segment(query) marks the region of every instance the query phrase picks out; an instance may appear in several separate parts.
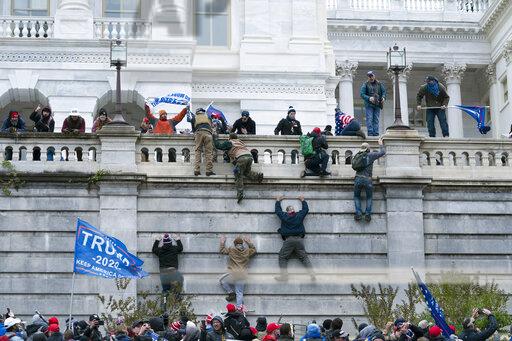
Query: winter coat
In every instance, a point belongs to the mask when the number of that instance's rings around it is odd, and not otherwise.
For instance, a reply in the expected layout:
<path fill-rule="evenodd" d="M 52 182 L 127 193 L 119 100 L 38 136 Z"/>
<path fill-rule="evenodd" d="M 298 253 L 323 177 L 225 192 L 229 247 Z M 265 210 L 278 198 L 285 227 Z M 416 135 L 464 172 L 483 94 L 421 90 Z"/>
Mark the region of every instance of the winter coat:
<path fill-rule="evenodd" d="M 235 121 L 231 130 L 231 132 L 235 132 L 238 134 L 242 134 L 242 128 L 246 129 L 248 135 L 255 134 L 256 134 L 256 126 L 255 121 L 254 121 L 249 117 L 247 121 L 243 122 L 241 118 Z"/>
<path fill-rule="evenodd" d="M 102 341 L 102 337 L 101 332 L 97 329 L 99 328 L 92 328 L 88 327 L 84 332 L 84 334 L 83 335 L 89 339 L 91 341 Z"/>
<path fill-rule="evenodd" d="M 256 253 L 256 249 L 252 243 L 247 243 L 248 247 L 243 250 L 240 250 L 235 247 L 226 247 L 225 243 L 221 243 L 220 248 L 220 253 L 223 254 L 229 255 L 228 266 L 228 270 L 231 275 L 237 279 L 243 279 L 247 277 L 247 268 L 251 257 Z"/>
<path fill-rule="evenodd" d="M 183 119 L 187 113 L 188 108 L 183 108 L 180 113 L 174 116 L 170 119 L 162 120 L 158 117 L 154 116 L 149 112 L 146 112 L 146 116 L 149 120 L 151 124 L 154 128 L 153 129 L 153 134 L 174 134 L 176 129 L 176 125 L 180 123 Z"/>
<path fill-rule="evenodd" d="M 369 152 L 367 155 L 367 166 L 363 170 L 359 171 L 356 172 L 356 177 L 358 176 L 362 177 L 371 178 L 373 173 L 373 163 L 379 158 L 385 155 L 385 151 L 383 146 L 380 146 L 380 148 L 379 152 Z"/>
<path fill-rule="evenodd" d="M 489 338 L 497 330 L 498 326 L 497 321 L 494 315 L 489 315 L 488 318 L 489 322 L 487 326 L 484 330 L 480 332 L 473 328 L 468 328 L 463 330 L 461 334 L 459 334 L 459 338 L 465 341 L 483 341 Z"/>
<path fill-rule="evenodd" d="M 380 104 L 370 102 L 370 97 L 378 97 L 378 100 L 385 99 L 386 97 L 386 90 L 383 84 L 376 80 L 375 79 L 375 83 L 367 82 L 363 83 L 360 89 L 360 96 L 364 101 L 366 107 L 378 108 Z"/>
<path fill-rule="evenodd" d="M 70 116 L 69 116 L 64 120 L 61 132 L 70 132 L 74 130 L 78 130 L 81 134 L 85 132 L 85 120 L 81 117 L 80 117 L 76 120 L 72 120 Z"/>
<path fill-rule="evenodd" d="M 1 131 L 4 132 L 10 132 L 11 127 L 12 128 L 16 128 L 17 131 L 21 132 L 26 131 L 26 128 L 24 120 L 20 117 L 18 117 L 18 120 L 16 126 L 13 125 L 9 116 L 3 123 Z"/>
<path fill-rule="evenodd" d="M 297 120 L 289 118 L 291 117 L 288 117 L 281 119 L 274 131 L 275 135 L 279 135 L 280 132 L 281 134 L 282 135 L 302 135 L 302 132 L 300 122 Z M 295 123 L 295 128 L 294 126 Z"/>
<path fill-rule="evenodd" d="M 112 119 L 111 119 L 107 117 L 106 120 L 103 121 L 98 117 L 93 123 L 92 129 L 91 130 L 93 133 L 98 131 L 102 129 L 102 127 L 112 122 Z"/>
<path fill-rule="evenodd" d="M 163 246 L 159 247 L 160 240 L 156 240 L 153 245 L 152 253 L 159 257 L 159 268 L 166 268 L 173 267 L 178 269 L 178 254 L 183 251 L 183 246 L 180 239 L 176 241 L 177 246 L 173 243 L 164 243 Z"/>
<path fill-rule="evenodd" d="M 29 118 L 34 122 L 35 122 L 35 128 L 37 132 L 54 132 L 54 129 L 55 123 L 53 119 L 50 115 L 45 118 L 40 114 L 36 111 L 33 111 Z"/>
<path fill-rule="evenodd" d="M 275 212 L 281 221 L 281 227 L 277 230 L 282 235 L 283 240 L 290 236 L 299 236 L 304 237 L 305 233 L 305 228 L 303 222 L 305 218 L 309 211 L 308 205 L 305 199 L 302 203 L 302 209 L 294 214 L 295 215 L 290 215 L 282 210 L 281 203 L 280 201 L 276 201 L 275 206 Z"/>
<path fill-rule="evenodd" d="M 307 135 L 314 138 L 313 139 L 312 144 L 315 154 L 307 158 L 311 158 L 314 156 L 320 156 L 320 158 L 322 158 L 327 155 L 326 150 L 328 147 L 327 141 L 325 135 L 319 134 L 321 135 L 319 135 L 314 132 L 311 132 L 307 134 Z"/>
<path fill-rule="evenodd" d="M 234 338 L 238 338 L 238 333 L 244 328 L 249 328 L 250 324 L 246 318 L 244 317 L 242 313 L 236 311 L 234 312 L 229 312 L 225 315 L 224 324 L 226 331 L 234 336 Z"/>
<path fill-rule="evenodd" d="M 431 93 L 427 89 L 428 84 L 423 84 L 419 89 L 417 96 L 417 105 L 420 106 L 422 102 L 423 97 L 425 97 L 425 102 L 427 107 L 433 107 L 446 106 L 448 103 L 450 98 L 447 92 L 445 87 L 439 82 L 439 95 L 437 96 Z"/>
<path fill-rule="evenodd" d="M 115 336 L 115 340 L 118 341 L 132 341 L 132 340 L 127 334 L 123 333 L 117 333 Z"/>

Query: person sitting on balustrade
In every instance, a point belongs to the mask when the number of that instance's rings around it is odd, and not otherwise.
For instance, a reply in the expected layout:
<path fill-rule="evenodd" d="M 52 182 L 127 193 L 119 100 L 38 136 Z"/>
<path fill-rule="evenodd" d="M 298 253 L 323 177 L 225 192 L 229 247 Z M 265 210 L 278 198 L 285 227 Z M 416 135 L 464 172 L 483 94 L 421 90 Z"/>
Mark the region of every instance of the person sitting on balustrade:
<path fill-rule="evenodd" d="M 63 133 L 74 133 L 76 134 L 81 133 L 85 133 L 85 120 L 79 114 L 77 109 L 73 109 L 70 115 L 64 120 L 63 125 L 61 131 Z"/>
<path fill-rule="evenodd" d="M 365 133 L 362 131 L 360 123 L 351 115 L 344 113 L 338 108 L 335 108 L 335 132 L 336 136 L 359 136 L 365 139 L 366 137 Z"/>
<path fill-rule="evenodd" d="M 301 178 L 307 175 L 327 176 L 332 173 L 326 171 L 329 159 L 329 156 L 326 151 L 328 148 L 328 146 L 325 135 L 321 134 L 320 128 L 316 127 L 306 136 L 313 137 L 312 145 L 314 153 L 310 156 L 305 157 L 305 170 L 301 172 Z M 314 174 L 309 174 L 308 170 L 309 171 Z"/>
<path fill-rule="evenodd" d="M 184 108 L 177 114 L 170 119 L 167 118 L 167 112 L 164 110 L 159 110 L 158 114 L 159 116 L 158 118 L 151 114 L 151 110 L 149 106 L 145 103 L 146 116 L 149 120 L 153 128 L 152 132 L 155 134 L 167 134 L 171 135 L 176 133 L 176 125 L 180 123 L 183 119 L 187 113 L 189 109 L 189 104 Z"/>
<path fill-rule="evenodd" d="M 23 119 L 20 117 L 20 113 L 16 111 L 10 111 L 8 116 L 3 123 L 1 131 L 4 132 L 16 133 L 17 132 L 22 132 L 26 131 L 25 123 Z"/>

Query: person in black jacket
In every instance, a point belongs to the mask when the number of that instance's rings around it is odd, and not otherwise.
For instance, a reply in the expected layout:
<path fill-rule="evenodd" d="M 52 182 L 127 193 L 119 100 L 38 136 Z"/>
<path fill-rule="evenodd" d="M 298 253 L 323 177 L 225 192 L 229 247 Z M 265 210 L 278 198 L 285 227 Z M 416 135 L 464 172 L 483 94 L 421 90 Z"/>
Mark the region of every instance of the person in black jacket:
<path fill-rule="evenodd" d="M 395 320 L 394 324 L 400 336 L 398 341 L 417 341 L 420 337 L 424 336 L 424 331 L 420 328 L 408 322 L 403 318 L 399 318 Z M 360 335 L 364 337 L 363 333 L 361 330 Z"/>
<path fill-rule="evenodd" d="M 298 199 L 302 202 L 302 208 L 299 212 L 295 212 L 295 208 L 292 206 L 286 206 L 286 212 L 282 212 L 281 202 L 284 197 L 282 196 L 276 196 L 275 212 L 281 221 L 281 226 L 278 230 L 284 242 L 279 254 L 279 265 L 281 274 L 274 278 L 279 281 L 288 281 L 287 265 L 288 261 L 292 256 L 295 253 L 299 259 L 305 266 L 310 274 L 311 280 L 315 281 L 316 279 L 313 269 L 304 245 L 303 239 L 305 235 L 305 228 L 303 222 L 309 211 L 308 205 L 302 194 Z"/>
<path fill-rule="evenodd" d="M 54 132 L 55 123 L 52 117 L 52 113 L 50 107 L 45 107 L 41 110 L 41 106 L 39 104 L 31 114 L 29 118 L 35 123 L 34 129 L 38 132 Z M 41 113 L 39 113 L 40 109 Z"/>
<path fill-rule="evenodd" d="M 474 308 L 472 317 L 464 319 L 462 326 L 463 326 L 463 330 L 461 334 L 459 334 L 459 338 L 465 341 L 484 341 L 490 337 L 494 334 L 498 327 L 497 321 L 495 317 L 490 310 L 486 309 L 480 309 Z M 486 328 L 482 331 L 478 331 L 475 327 L 474 323 L 476 319 L 481 314 L 487 315 L 487 317 L 489 322 Z"/>
<path fill-rule="evenodd" d="M 240 118 L 234 122 L 231 132 L 234 132 L 238 134 L 251 135 L 257 134 L 256 133 L 256 126 L 255 121 L 254 121 L 249 117 L 250 115 L 248 111 L 244 110 L 241 114 L 241 118 Z"/>
<path fill-rule="evenodd" d="M 102 339 L 102 335 L 98 328 L 99 328 L 100 322 L 101 322 L 100 317 L 96 314 L 92 314 L 89 318 L 89 325 L 85 330 L 83 334 L 83 336 L 87 337 L 89 341 L 101 341 Z"/>
<path fill-rule="evenodd" d="M 235 305 L 230 303 L 226 305 L 227 312 L 224 319 L 224 325 L 226 332 L 232 335 L 236 339 L 240 339 L 240 335 L 244 329 L 250 329 L 250 324 L 242 312 L 238 311 L 235 306 Z"/>
<path fill-rule="evenodd" d="M 313 137 L 313 141 L 312 142 L 314 154 L 311 156 L 305 158 L 305 170 L 301 174 L 301 178 L 305 176 L 308 170 L 314 174 L 312 175 L 323 176 L 327 176 L 332 173 L 326 171 L 329 159 L 329 156 L 326 151 L 328 148 L 328 146 L 325 135 L 322 134 L 320 128 L 316 127 L 306 136 Z"/>
<path fill-rule="evenodd" d="M 179 235 L 175 235 L 171 236 L 166 233 L 161 240 L 156 239 L 153 245 L 152 251 L 159 259 L 160 278 L 163 292 L 169 292 L 174 285 L 178 284 L 179 286 L 177 289 L 178 293 L 183 286 L 183 276 L 178 270 L 178 254 L 184 250 Z"/>
<path fill-rule="evenodd" d="M 280 121 L 274 131 L 275 135 L 279 135 L 280 132 L 282 136 L 283 135 L 302 135 L 301 125 L 299 121 L 295 119 L 296 111 L 291 105 L 288 110 L 287 117 L 280 120 Z"/>

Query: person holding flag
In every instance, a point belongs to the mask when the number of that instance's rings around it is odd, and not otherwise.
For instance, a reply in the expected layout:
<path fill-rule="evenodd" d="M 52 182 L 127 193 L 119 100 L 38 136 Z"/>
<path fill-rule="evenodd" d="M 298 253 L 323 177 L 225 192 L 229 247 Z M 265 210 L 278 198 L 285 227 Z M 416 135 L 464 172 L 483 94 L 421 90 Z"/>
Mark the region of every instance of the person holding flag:
<path fill-rule="evenodd" d="M 422 108 L 421 104 L 424 96 L 427 108 L 426 118 L 429 135 L 431 137 L 436 137 L 436 131 L 434 123 L 435 117 L 437 116 L 442 131 L 443 137 L 449 137 L 449 129 L 446 117 L 446 113 L 445 111 L 450 98 L 444 86 L 433 76 L 427 76 L 424 83 L 419 89 L 417 96 L 417 110 L 421 112 Z"/>
<path fill-rule="evenodd" d="M 187 113 L 189 109 L 189 104 L 184 108 L 178 114 L 174 116 L 170 119 L 167 118 L 167 111 L 163 109 L 159 110 L 158 113 L 159 117 L 158 118 L 151 113 L 151 109 L 147 102 L 145 104 L 146 118 L 148 118 L 149 122 L 153 127 L 152 133 L 157 134 L 166 134 L 170 135 L 175 134 L 176 130 L 176 125 L 180 123 L 183 119 Z"/>

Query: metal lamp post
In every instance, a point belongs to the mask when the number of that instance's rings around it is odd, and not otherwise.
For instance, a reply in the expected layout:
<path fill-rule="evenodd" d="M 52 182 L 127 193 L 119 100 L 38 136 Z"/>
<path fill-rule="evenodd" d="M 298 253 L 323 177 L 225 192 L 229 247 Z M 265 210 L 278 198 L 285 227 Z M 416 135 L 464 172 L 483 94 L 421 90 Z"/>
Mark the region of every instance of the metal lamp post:
<path fill-rule="evenodd" d="M 121 80 L 120 76 L 121 72 L 121 67 L 127 65 L 127 42 L 119 40 L 111 40 L 110 45 L 110 67 L 115 66 L 117 71 L 116 92 L 116 99 L 114 115 L 112 122 L 109 124 L 118 125 L 127 125 L 129 124 L 124 118 L 122 110 L 121 101 Z"/>
<path fill-rule="evenodd" d="M 399 81 L 399 73 L 406 68 L 406 51 L 404 47 L 401 51 L 396 44 L 387 52 L 387 63 L 388 71 L 392 71 L 394 74 L 394 87 L 395 91 L 394 100 L 394 108 L 395 120 L 392 126 L 391 126 L 386 129 L 399 130 L 406 130 L 411 129 L 410 127 L 405 125 L 402 121 L 401 106 L 400 100 Z"/>

